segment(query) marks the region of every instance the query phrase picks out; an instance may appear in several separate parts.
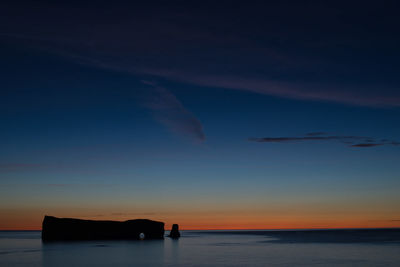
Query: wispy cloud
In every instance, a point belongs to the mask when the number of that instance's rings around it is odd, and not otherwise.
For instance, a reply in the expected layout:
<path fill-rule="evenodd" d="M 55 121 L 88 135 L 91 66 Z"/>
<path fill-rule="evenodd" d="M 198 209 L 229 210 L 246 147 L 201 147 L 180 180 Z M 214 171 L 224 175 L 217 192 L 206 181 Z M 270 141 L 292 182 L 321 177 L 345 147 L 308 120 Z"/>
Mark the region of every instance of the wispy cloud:
<path fill-rule="evenodd" d="M 249 78 L 245 76 L 229 76 L 216 74 L 212 75 L 201 73 L 196 73 L 178 70 L 168 70 L 146 69 L 142 71 L 144 73 L 160 77 L 179 82 L 202 86 L 212 87 L 236 90 L 248 91 L 261 94 L 295 99 L 306 100 L 323 101 L 334 102 L 352 105 L 376 107 L 400 107 L 400 95 L 394 95 L 390 92 L 386 92 L 377 90 L 373 90 L 368 94 L 361 88 L 356 88 L 347 86 L 313 82 L 291 82 L 282 80 L 264 79 Z"/>
<path fill-rule="evenodd" d="M 202 125 L 200 122 L 190 111 L 186 109 L 178 99 L 170 91 L 163 87 L 159 86 L 155 83 L 146 81 L 141 81 L 152 90 L 151 95 L 147 100 L 145 104 L 146 107 L 153 111 L 154 116 L 156 120 L 163 124 L 169 129 L 174 132 L 187 135 L 198 141 L 205 141 L 205 136 Z"/>
<path fill-rule="evenodd" d="M 252 138 L 247 139 L 250 141 L 262 143 L 280 143 L 311 142 L 320 141 L 324 142 L 329 141 L 337 141 L 341 143 L 345 144 L 351 147 L 355 147 L 364 148 L 380 146 L 385 145 L 400 145 L 397 141 L 390 141 L 385 139 L 381 139 L 381 140 L 369 137 L 356 136 L 346 135 L 330 135 L 324 132 L 314 132 L 312 133 L 308 133 L 302 136 L 282 137 L 274 137 Z"/>

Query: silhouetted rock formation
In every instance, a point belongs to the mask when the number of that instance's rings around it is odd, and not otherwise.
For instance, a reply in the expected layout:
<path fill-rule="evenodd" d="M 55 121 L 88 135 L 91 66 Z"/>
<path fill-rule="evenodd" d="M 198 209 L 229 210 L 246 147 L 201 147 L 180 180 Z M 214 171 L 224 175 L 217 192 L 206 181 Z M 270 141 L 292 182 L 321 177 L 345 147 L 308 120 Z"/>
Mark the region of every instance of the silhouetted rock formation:
<path fill-rule="evenodd" d="M 66 218 L 58 218 L 50 216 L 45 216 L 43 221 L 42 232 L 42 240 L 45 241 L 70 240 L 98 240 L 121 239 L 164 239 L 164 223 L 145 219 L 128 220 L 123 222 L 117 221 L 104 221 L 86 220 Z"/>
<path fill-rule="evenodd" d="M 180 236 L 179 228 L 178 224 L 173 224 L 169 237 L 174 238 L 179 238 Z"/>

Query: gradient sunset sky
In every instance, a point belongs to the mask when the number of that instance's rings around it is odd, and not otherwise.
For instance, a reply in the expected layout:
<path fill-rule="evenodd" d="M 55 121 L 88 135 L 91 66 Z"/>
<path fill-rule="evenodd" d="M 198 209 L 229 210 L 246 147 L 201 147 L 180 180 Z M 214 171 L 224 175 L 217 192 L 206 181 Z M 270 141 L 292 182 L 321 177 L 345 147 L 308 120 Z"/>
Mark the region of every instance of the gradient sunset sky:
<path fill-rule="evenodd" d="M 41 229 L 43 215 L 105 220 L 120 220 L 146 218 L 164 221 L 168 230 L 172 223 L 178 223 L 182 229 L 252 229 L 374 227 L 400 227 L 400 24 L 398 1 L 243 1 L 149 1 L 125 3 L 109 1 L 1 1 L 0 9 L 0 229 Z"/>

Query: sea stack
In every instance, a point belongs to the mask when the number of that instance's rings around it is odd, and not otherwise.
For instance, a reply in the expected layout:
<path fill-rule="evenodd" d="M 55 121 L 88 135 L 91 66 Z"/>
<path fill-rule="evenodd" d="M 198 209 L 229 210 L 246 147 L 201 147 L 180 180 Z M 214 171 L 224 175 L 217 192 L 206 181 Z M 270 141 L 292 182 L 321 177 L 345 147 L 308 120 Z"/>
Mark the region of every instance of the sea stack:
<path fill-rule="evenodd" d="M 42 229 L 42 240 L 45 241 L 80 240 L 99 240 L 122 239 L 135 239 L 139 240 L 144 239 L 164 239 L 164 223 L 145 219 L 130 220 L 121 222 L 119 221 L 106 221 L 86 220 L 67 218 L 58 218 L 50 216 L 45 216 Z"/>
<path fill-rule="evenodd" d="M 169 237 L 174 238 L 179 238 L 180 236 L 179 228 L 178 224 L 173 224 Z"/>

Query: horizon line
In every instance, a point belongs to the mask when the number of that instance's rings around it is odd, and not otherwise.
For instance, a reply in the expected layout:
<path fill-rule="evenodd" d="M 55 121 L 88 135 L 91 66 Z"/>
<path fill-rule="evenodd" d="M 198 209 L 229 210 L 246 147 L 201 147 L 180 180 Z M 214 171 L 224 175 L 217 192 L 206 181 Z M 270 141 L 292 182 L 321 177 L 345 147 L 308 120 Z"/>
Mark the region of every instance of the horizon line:
<path fill-rule="evenodd" d="M 399 229 L 400 231 L 400 226 L 396 226 L 398 227 L 348 227 L 326 228 L 319 227 L 311 228 L 271 228 L 267 229 L 253 228 L 229 228 L 223 229 L 219 228 L 201 229 L 180 229 L 180 231 L 280 231 L 301 230 L 369 230 L 390 229 Z M 42 229 L 0 229 L 0 231 L 4 232 L 9 231 L 42 231 Z M 170 230 L 166 230 L 164 231 L 168 231 Z"/>

